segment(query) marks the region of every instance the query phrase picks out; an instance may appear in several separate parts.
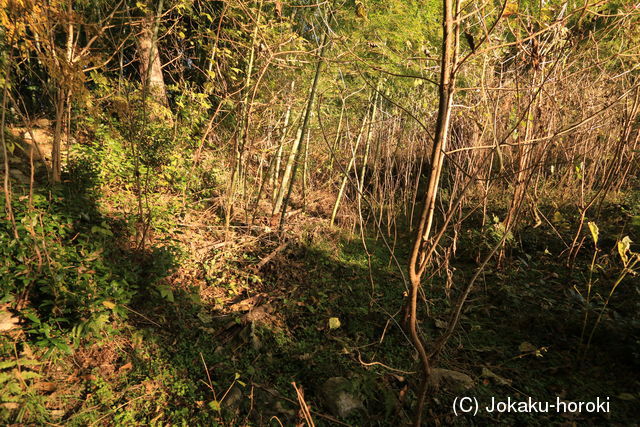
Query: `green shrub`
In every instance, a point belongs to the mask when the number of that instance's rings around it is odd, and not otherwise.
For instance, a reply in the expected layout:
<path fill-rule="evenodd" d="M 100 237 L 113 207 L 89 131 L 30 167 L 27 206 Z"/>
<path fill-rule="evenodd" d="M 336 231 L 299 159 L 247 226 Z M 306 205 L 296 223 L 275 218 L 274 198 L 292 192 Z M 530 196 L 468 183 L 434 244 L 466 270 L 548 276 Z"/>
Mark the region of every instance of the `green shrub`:
<path fill-rule="evenodd" d="M 5 218 L 0 219 L 0 289 L 6 303 L 15 300 L 29 301 L 29 309 L 23 310 L 21 314 L 28 322 L 27 332 L 39 337 L 36 344 L 69 352 L 70 348 L 61 337 L 62 330 L 80 328 L 86 332 L 96 332 L 104 328 L 113 317 L 125 317 L 127 313 L 123 305 L 129 302 L 136 291 L 134 270 L 114 262 L 114 252 L 118 250 L 114 245 L 114 234 L 108 221 L 91 222 L 98 216 L 88 201 L 72 203 L 59 195 L 53 195 L 50 200 L 39 194 L 34 194 L 32 207 L 26 198 L 17 198 L 13 200 L 18 238 L 14 237 L 11 223 Z M 0 209 L 4 210 L 4 198 L 0 198 Z"/>

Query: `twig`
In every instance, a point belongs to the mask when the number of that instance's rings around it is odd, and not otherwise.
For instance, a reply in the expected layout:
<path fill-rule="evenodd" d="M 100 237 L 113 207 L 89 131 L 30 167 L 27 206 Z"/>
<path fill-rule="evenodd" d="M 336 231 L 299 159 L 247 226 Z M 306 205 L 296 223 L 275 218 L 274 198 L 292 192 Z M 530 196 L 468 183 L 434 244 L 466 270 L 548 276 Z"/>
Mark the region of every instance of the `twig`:
<path fill-rule="evenodd" d="M 302 387 L 298 388 L 295 382 L 291 383 L 296 391 L 298 402 L 300 406 L 302 414 L 309 427 L 316 427 L 311 416 L 310 410 L 308 406 L 305 401 L 303 392 Z"/>
<path fill-rule="evenodd" d="M 275 415 L 271 417 L 269 421 L 273 420 L 274 419 L 276 420 L 281 427 L 284 427 L 282 423 L 277 416 L 275 416 Z"/>
<path fill-rule="evenodd" d="M 122 404 L 110 411 L 106 414 L 99 418 L 91 424 L 91 426 L 95 426 L 96 425 L 102 420 L 107 417 L 111 415 L 123 407 L 126 406 L 135 401 L 148 396 L 148 394 L 144 394 L 140 396 L 139 396 L 128 401 Z"/>
<path fill-rule="evenodd" d="M 208 380 L 208 385 L 209 387 L 212 391 L 214 396 L 214 400 L 218 401 L 217 400 L 217 398 L 214 387 L 213 388 L 212 382 L 208 368 L 201 352 L 199 352 L 200 357 L 204 366 L 205 370 Z"/>
<path fill-rule="evenodd" d="M 274 258 L 277 254 L 288 246 L 288 242 L 284 242 L 277 247 L 268 255 L 264 258 L 256 265 L 255 270 L 259 270 L 263 267 Z"/>
<path fill-rule="evenodd" d="M 364 366 L 381 366 L 386 369 L 403 374 L 408 375 L 412 375 L 417 373 L 414 371 L 406 371 L 390 367 L 380 362 L 365 362 L 362 360 L 360 352 L 358 350 L 358 361 Z"/>
<path fill-rule="evenodd" d="M 314 411 L 310 411 L 310 413 L 316 416 L 330 421 L 334 423 L 342 426 L 351 427 L 350 425 L 343 422 L 331 416 Z M 267 387 L 254 382 L 252 384 L 264 390 L 273 395 L 275 395 L 273 391 Z M 299 403 L 295 401 L 284 396 L 277 392 L 276 391 L 277 397 L 294 404 Z"/>
<path fill-rule="evenodd" d="M 161 325 L 154 321 L 150 319 L 144 315 L 124 305 L 121 306 L 132 312 L 140 316 L 151 323 L 159 327 L 163 327 Z"/>

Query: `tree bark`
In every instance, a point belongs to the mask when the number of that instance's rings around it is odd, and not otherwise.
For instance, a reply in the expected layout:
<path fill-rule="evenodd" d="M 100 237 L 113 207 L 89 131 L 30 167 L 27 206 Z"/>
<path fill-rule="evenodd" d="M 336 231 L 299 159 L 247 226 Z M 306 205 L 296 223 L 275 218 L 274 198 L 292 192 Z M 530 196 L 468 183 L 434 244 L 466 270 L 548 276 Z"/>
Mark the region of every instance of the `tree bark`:
<path fill-rule="evenodd" d="M 162 14 L 163 0 L 159 0 L 157 13 L 150 12 L 146 13 L 142 19 L 142 27 L 138 37 L 139 70 L 143 86 L 148 88 L 149 92 L 156 101 L 165 106 L 168 105 L 164 80 L 162 70 L 162 65 L 157 46 L 157 38 L 160 16 Z"/>
<path fill-rule="evenodd" d="M 364 190 L 365 177 L 366 173 L 367 165 L 369 158 L 372 134 L 377 112 L 377 105 L 379 93 L 381 86 L 382 80 L 380 77 L 374 91 L 372 98 L 371 111 L 370 120 L 369 120 L 365 142 L 364 154 L 361 167 L 359 184 L 357 198 L 358 209 L 360 212 L 362 199 L 362 194 Z"/>
<path fill-rule="evenodd" d="M 449 130 L 452 100 L 455 87 L 456 55 L 459 26 L 454 19 L 454 0 L 443 0 L 443 35 L 439 92 L 439 103 L 433 149 L 431 155 L 431 167 L 427 190 L 424 197 L 422 210 L 411 254 L 408 268 L 411 287 L 408 304 L 409 313 L 408 322 L 408 327 L 412 341 L 418 352 L 421 364 L 423 376 L 420 388 L 414 421 L 415 426 L 421 426 L 422 417 L 430 373 L 430 361 L 422 338 L 417 330 L 417 300 L 423 274 L 426 266 L 425 259 L 425 252 L 430 236 L 442 169 Z"/>
<path fill-rule="evenodd" d="M 274 215 L 281 207 L 280 229 L 284 228 L 284 223 L 287 206 L 289 202 L 295 180 L 295 176 L 300 156 L 300 144 L 304 139 L 306 135 L 316 93 L 319 79 L 324 61 L 324 55 L 328 42 L 328 30 L 326 30 L 323 36 L 322 43 L 312 85 L 310 91 L 302 124 L 299 130 L 287 163 L 283 177 L 283 179 L 279 194 L 278 199 L 274 208 Z"/>
<path fill-rule="evenodd" d="M 54 130 L 54 134 L 52 144 L 52 173 L 51 178 L 54 183 L 59 183 L 61 180 L 61 153 L 64 121 L 67 111 L 70 113 L 71 100 L 73 81 L 74 77 L 70 69 L 73 61 L 73 40 L 74 32 L 72 20 L 73 16 L 73 3 L 69 0 L 68 7 L 68 15 L 66 49 L 65 47 L 66 55 L 64 60 L 58 58 L 57 63 L 59 67 L 62 78 L 59 84 L 55 108 L 56 112 Z M 67 120 L 66 127 L 64 131 L 68 146 L 70 139 L 70 120 Z M 66 61 L 67 70 L 63 65 Z"/>
<path fill-rule="evenodd" d="M 10 48 L 4 75 L 4 83 L 2 93 L 2 99 L 0 107 L 0 138 L 2 149 L 4 171 L 3 176 L 3 186 L 5 201 L 5 210 L 7 219 L 11 222 L 13 231 L 14 238 L 18 240 L 19 236 L 17 230 L 15 218 L 12 206 L 12 195 L 10 177 L 10 163 L 5 132 L 6 112 L 7 99 L 9 87 L 9 80 L 11 68 L 11 52 L 12 48 Z M 12 46 L 13 41 L 13 37 L 11 37 L 11 42 L 8 46 Z"/>
<path fill-rule="evenodd" d="M 252 35 L 252 40 L 248 59 L 245 70 L 245 82 L 240 113 L 241 119 L 240 131 L 235 142 L 234 163 L 232 174 L 230 180 L 229 191 L 225 216 L 225 230 L 229 229 L 235 203 L 235 194 L 240 184 L 243 183 L 245 150 L 247 145 L 250 110 L 249 100 L 251 84 L 258 38 L 258 34 L 262 12 L 262 0 L 258 5 L 258 13 L 254 28 Z M 241 188 L 244 194 L 245 188 L 244 184 Z"/>

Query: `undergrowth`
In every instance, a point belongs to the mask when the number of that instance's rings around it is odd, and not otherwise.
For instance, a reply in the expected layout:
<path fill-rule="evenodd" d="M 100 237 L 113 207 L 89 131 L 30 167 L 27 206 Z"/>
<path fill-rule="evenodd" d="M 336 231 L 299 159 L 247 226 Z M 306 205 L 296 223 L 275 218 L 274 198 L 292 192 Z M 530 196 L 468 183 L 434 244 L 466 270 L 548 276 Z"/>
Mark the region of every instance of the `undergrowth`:
<path fill-rule="evenodd" d="M 302 387 L 316 424 L 383 425 L 408 421 L 415 394 L 417 365 L 414 351 L 401 325 L 400 311 L 407 285 L 398 265 L 405 265 L 408 249 L 404 235 L 397 239 L 394 261 L 385 242 L 372 230 L 364 239 L 328 226 L 326 220 L 304 214 L 290 225 L 295 231 L 285 245 L 269 228 L 259 226 L 227 236 L 214 208 L 197 204 L 185 208 L 181 194 L 163 191 L 162 178 L 148 187 L 154 200 L 152 228 L 148 245 L 141 249 L 133 239 L 138 220 L 131 207 L 135 200 L 133 187 L 111 193 L 112 185 L 123 185 L 117 172 L 100 175 L 92 165 L 113 161 L 114 152 L 86 147 L 69 168 L 65 184 L 54 188 L 40 186 L 30 199 L 26 188 L 17 187 L 13 202 L 18 239 L 14 239 L 12 223 L 1 219 L 0 247 L 3 325 L 10 325 L 0 338 L 1 419 L 7 423 L 89 425 L 270 425 L 299 423 L 299 403 L 292 382 Z M 494 397 L 583 400 L 606 396 L 612 399 L 611 414 L 483 415 L 475 419 L 453 417 L 450 404 L 460 391 L 443 388 L 430 397 L 430 417 L 444 423 L 561 424 L 567 422 L 631 424 L 637 407 L 640 337 L 637 277 L 629 273 L 607 304 L 603 301 L 624 268 L 616 243 L 625 235 L 638 242 L 637 206 L 629 202 L 606 204 L 607 215 L 599 222 L 601 250 L 590 274 L 593 246 L 585 243 L 571 266 L 563 255 L 574 231 L 575 210 L 544 207 L 552 223 L 528 227 L 508 237 L 503 260 L 486 268 L 464 311 L 459 329 L 443 354 L 441 367 L 469 374 L 475 380 L 474 395 L 485 402 Z M 451 307 L 476 267 L 478 258 L 503 237 L 498 208 L 481 227 L 478 216 L 458 236 L 458 255 L 445 271 L 436 272 L 427 285 L 421 327 L 429 344 L 444 330 Z M 332 377 L 347 378 L 349 391 L 363 402 L 362 409 L 339 421 L 331 413 L 321 388 Z M 592 313 L 593 341 L 582 359 L 580 333 L 585 312 Z M 588 304 L 584 295 L 589 274 L 596 279 Z M 593 324 L 593 313 L 604 313 L 598 325 Z"/>

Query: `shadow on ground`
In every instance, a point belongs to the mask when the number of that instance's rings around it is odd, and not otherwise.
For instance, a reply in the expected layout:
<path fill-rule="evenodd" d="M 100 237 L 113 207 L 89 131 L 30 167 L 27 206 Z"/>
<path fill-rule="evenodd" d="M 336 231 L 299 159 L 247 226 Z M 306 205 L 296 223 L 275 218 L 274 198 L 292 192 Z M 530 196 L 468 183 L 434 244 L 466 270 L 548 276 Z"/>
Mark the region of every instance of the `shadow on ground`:
<path fill-rule="evenodd" d="M 396 321 L 406 287 L 382 242 L 368 238 L 369 258 L 360 241 L 332 232 L 303 232 L 260 269 L 255 266 L 279 246 L 279 241 L 261 237 L 260 244 L 226 262 L 224 274 L 202 268 L 198 287 L 179 282 L 171 273 L 180 268 L 181 258 L 173 247 L 159 242 L 145 250 L 135 250 L 128 237 L 132 234 L 131 219 L 105 216 L 98 204 L 98 176 L 88 163 L 71 170 L 70 181 L 48 193 L 40 191 L 43 227 L 54 263 L 32 282 L 50 285 L 31 288 L 29 295 L 43 321 L 54 316 L 65 319 L 62 325 L 84 325 L 71 361 L 48 373 L 48 381 L 65 385 L 58 390 L 35 393 L 46 400 L 41 421 L 82 424 L 271 425 L 291 425 L 301 421 L 300 403 L 292 382 L 301 388 L 317 425 L 387 425 L 408 422 L 414 397 L 416 360 L 412 347 Z M 637 281 L 627 280 L 595 334 L 586 359 L 580 364 L 577 358 L 584 311 L 571 289 L 582 284 L 588 253 L 578 260 L 573 271 L 564 268 L 558 256 L 545 254 L 543 244 L 524 251 L 516 247 L 501 270 L 489 268 L 471 296 L 458 329 L 438 366 L 468 374 L 475 382 L 473 389 L 461 391 L 443 386 L 429 398 L 427 419 L 445 424 L 516 424 L 615 423 L 627 425 L 637 420 L 638 360 Z M 611 412 L 607 414 L 486 414 L 455 418 L 450 403 L 463 392 L 489 404 L 491 398 L 582 401 L 610 397 Z M 427 288 L 429 314 L 422 313 L 422 329 L 430 343 L 439 333 L 452 305 L 439 278 Z M 451 297 L 460 292 L 474 267 L 472 250 L 468 256 L 460 256 Z M 353 399 L 352 411 L 342 417 L 336 408 L 335 397 L 345 393 Z M 476 240 L 460 243 L 471 247 Z M 538 236 L 540 242 L 552 237 Z"/>

